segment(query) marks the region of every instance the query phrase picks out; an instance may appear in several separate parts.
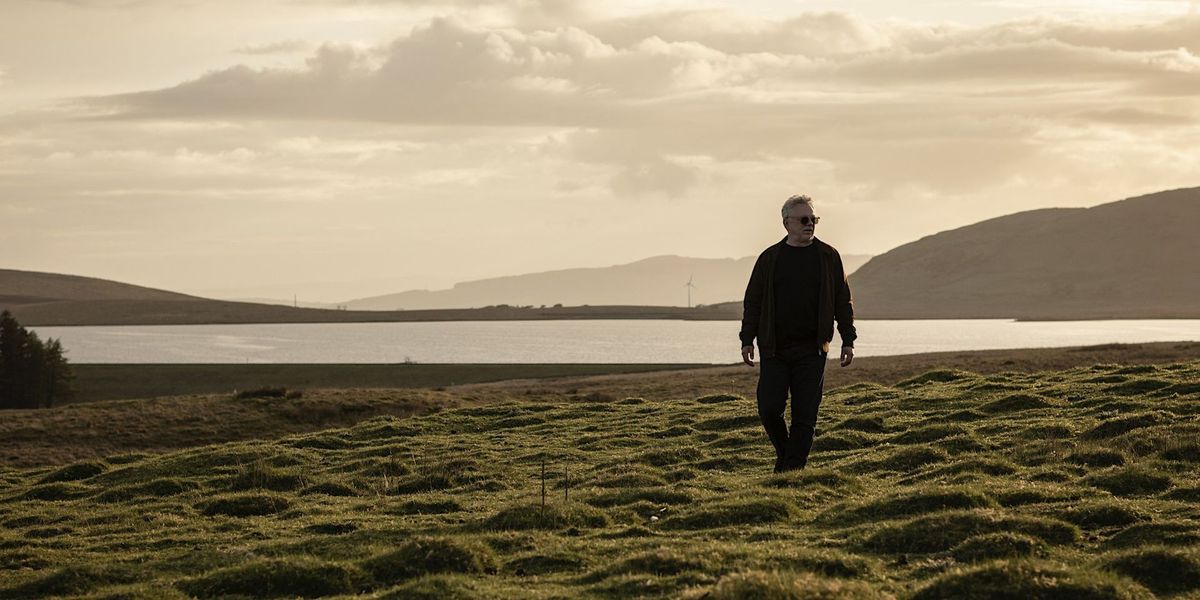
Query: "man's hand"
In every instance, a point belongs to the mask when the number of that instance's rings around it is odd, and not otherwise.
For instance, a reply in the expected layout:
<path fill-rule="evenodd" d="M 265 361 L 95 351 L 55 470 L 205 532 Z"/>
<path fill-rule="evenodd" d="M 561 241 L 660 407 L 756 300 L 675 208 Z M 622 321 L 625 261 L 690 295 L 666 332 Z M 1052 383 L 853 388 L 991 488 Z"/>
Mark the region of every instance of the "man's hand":
<path fill-rule="evenodd" d="M 842 367 L 849 366 L 852 362 L 854 354 L 853 347 L 847 346 L 843 346 L 841 350 L 840 365 Z"/>
<path fill-rule="evenodd" d="M 747 346 L 743 346 L 741 350 L 743 362 L 748 365 L 752 367 L 755 365 L 754 360 L 754 348 L 751 344 Z"/>

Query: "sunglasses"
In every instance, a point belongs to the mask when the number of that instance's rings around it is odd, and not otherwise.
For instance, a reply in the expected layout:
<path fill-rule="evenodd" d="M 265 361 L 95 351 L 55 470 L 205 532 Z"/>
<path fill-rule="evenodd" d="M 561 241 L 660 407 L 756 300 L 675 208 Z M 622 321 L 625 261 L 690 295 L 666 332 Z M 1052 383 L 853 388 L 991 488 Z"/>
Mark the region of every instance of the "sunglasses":
<path fill-rule="evenodd" d="M 814 225 L 818 223 L 821 218 L 816 216 L 811 217 L 805 216 L 801 216 L 799 217 L 786 217 L 790 219 L 797 221 L 806 226 L 811 224 Z"/>

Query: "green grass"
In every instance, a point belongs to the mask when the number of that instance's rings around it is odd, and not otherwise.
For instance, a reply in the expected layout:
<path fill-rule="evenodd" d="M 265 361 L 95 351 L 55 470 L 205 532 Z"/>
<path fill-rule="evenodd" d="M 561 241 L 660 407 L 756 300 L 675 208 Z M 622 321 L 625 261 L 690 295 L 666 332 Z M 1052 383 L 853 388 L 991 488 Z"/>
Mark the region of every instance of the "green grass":
<path fill-rule="evenodd" d="M 907 378 L 903 385 L 858 384 L 827 392 L 808 470 L 774 475 L 772 452 L 743 388 L 658 399 L 602 389 L 565 393 L 558 400 L 502 400 L 409 417 L 371 416 L 349 426 L 151 454 L 124 453 L 53 466 L 0 469 L 0 597 L 5 598 L 619 598 L 1022 598 L 1126 599 L 1200 596 L 1200 488 L 1194 482 L 1200 420 L 1200 391 L 1186 386 L 1200 379 L 1200 361 L 1133 371 L 1117 363 L 1052 372 L 983 375 L 947 369 Z"/>

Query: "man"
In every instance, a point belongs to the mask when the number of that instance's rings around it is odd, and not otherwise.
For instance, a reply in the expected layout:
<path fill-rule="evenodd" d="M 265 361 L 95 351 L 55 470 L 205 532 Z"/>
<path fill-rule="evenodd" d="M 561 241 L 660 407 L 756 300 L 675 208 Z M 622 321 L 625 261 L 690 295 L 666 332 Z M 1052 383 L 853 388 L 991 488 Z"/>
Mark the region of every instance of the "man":
<path fill-rule="evenodd" d="M 814 237 L 817 221 L 809 196 L 798 195 L 788 198 L 782 208 L 783 224 L 788 236 L 761 253 L 756 262 L 745 293 L 743 319 L 740 334 L 743 362 L 754 367 L 754 341 L 757 337 L 761 364 L 757 395 L 759 416 L 776 453 L 775 473 L 804 468 L 813 442 L 817 414 L 823 391 L 823 375 L 836 320 L 842 343 L 840 365 L 845 368 L 853 361 L 853 344 L 856 337 L 851 296 L 840 256 L 836 249 Z M 790 431 L 783 417 L 791 390 L 791 426 Z"/>

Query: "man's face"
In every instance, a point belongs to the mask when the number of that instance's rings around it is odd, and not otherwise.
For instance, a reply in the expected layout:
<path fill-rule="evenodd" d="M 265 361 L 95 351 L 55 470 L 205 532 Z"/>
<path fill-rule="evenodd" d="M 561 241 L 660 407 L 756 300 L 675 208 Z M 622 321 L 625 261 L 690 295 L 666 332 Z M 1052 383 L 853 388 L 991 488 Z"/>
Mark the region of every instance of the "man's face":
<path fill-rule="evenodd" d="M 790 238 L 801 243 L 809 242 L 814 237 L 816 222 L 814 213 L 811 206 L 803 204 L 799 204 L 791 207 L 789 216 L 784 219 L 784 225 Z"/>

